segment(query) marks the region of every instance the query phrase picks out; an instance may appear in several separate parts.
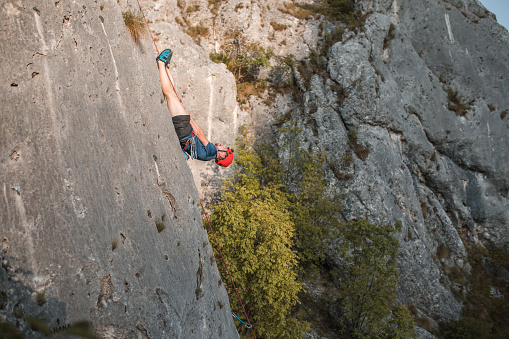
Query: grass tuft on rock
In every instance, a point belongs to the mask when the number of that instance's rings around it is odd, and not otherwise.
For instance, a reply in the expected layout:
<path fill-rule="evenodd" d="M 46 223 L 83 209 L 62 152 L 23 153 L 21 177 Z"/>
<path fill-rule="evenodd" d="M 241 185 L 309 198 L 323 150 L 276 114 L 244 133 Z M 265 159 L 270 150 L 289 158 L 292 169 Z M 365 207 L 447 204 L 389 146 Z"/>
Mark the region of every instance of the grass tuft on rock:
<path fill-rule="evenodd" d="M 457 92 L 450 88 L 449 87 L 446 91 L 448 95 L 448 98 L 449 102 L 447 106 L 447 108 L 451 111 L 455 112 L 456 115 L 464 117 L 468 112 L 468 110 L 471 107 L 467 104 L 463 103 Z"/>
<path fill-rule="evenodd" d="M 197 26 L 192 26 L 187 29 L 186 33 L 194 39 L 198 39 L 207 37 L 209 34 L 209 30 L 208 28 L 201 25 L 195 25 Z"/>
<path fill-rule="evenodd" d="M 165 221 L 165 215 L 163 215 L 162 219 L 156 221 L 156 226 L 158 233 L 160 233 L 166 228 Z"/>
<path fill-rule="evenodd" d="M 127 11 L 122 13 L 123 18 L 127 29 L 132 39 L 136 42 L 140 42 L 142 38 L 146 35 L 145 23 L 143 18 L 141 15 L 137 14 L 132 11 Z"/>
<path fill-rule="evenodd" d="M 358 141 L 357 135 L 357 131 L 355 130 L 350 130 L 348 134 L 349 143 L 348 141 L 349 146 L 353 149 L 354 153 L 362 160 L 366 160 L 368 156 L 370 151 L 368 147 L 361 145 Z"/>
<path fill-rule="evenodd" d="M 44 291 L 37 293 L 36 297 L 36 301 L 39 306 L 43 306 L 46 303 L 47 299 L 47 298 Z"/>

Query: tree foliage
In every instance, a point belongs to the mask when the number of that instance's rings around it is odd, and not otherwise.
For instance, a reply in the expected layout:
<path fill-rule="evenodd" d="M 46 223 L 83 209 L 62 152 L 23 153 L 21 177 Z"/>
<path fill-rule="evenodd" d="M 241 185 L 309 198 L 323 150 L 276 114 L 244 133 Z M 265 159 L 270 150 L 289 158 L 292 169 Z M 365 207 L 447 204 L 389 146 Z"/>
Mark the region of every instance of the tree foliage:
<path fill-rule="evenodd" d="M 336 238 L 337 244 L 337 253 L 342 263 L 336 273 L 340 281 L 339 290 L 341 321 L 343 325 L 350 330 L 355 337 L 361 338 L 374 337 L 381 338 L 385 337 L 400 338 L 416 337 L 413 331 L 413 322 L 407 307 L 396 305 L 396 291 L 398 280 L 396 261 L 399 242 L 393 233 L 401 231 L 402 223 L 398 222 L 394 225 L 374 225 L 365 220 L 347 222 L 340 228 Z"/>
<path fill-rule="evenodd" d="M 277 169 L 280 173 L 281 183 L 289 192 L 290 208 L 296 231 L 295 244 L 298 251 L 302 267 L 306 269 L 315 269 L 325 262 L 326 246 L 324 239 L 328 237 L 329 231 L 340 222 L 342 206 L 340 202 L 340 195 L 336 193 L 335 187 L 330 186 L 325 177 L 324 166 L 327 160 L 325 154 L 304 149 L 302 144 L 301 131 L 294 122 L 281 128 L 278 134 L 280 138 L 278 148 L 273 147 L 271 153 L 283 153 Z"/>
<path fill-rule="evenodd" d="M 308 279 L 325 270 L 328 277 L 332 261 L 342 263 L 333 273 L 339 283 L 338 306 L 341 316 L 339 325 L 356 337 L 379 337 L 403 338 L 414 337 L 412 318 L 407 308 L 396 304 L 396 290 L 398 281 L 396 259 L 399 242 L 393 233 L 401 231 L 401 224 L 380 226 L 371 224 L 365 220 L 345 222 L 341 215 L 340 196 L 326 178 L 325 165 L 327 161 L 325 154 L 304 148 L 300 130 L 296 123 L 288 122 L 278 131 L 275 141 L 258 145 L 256 152 L 246 128 L 242 128 L 237 143 L 235 174 L 225 185 L 222 200 L 215 208 L 211 219 L 226 258 L 243 299 L 257 336 L 261 338 L 297 338 L 308 325 L 295 315 L 302 285 L 297 278 L 297 271 Z M 231 306 L 236 313 L 243 314 L 233 293 Z M 336 260 L 325 261 L 331 253 L 326 251 L 336 248 Z M 224 279 L 230 291 L 229 279 Z M 239 326 L 241 333 L 246 330 Z"/>
<path fill-rule="evenodd" d="M 249 147 L 249 142 L 243 140 L 238 151 L 237 164 L 240 164 L 235 179 L 228 183 L 221 202 L 215 209 L 210 219 L 217 237 L 223 248 L 223 252 L 246 309 L 254 326 L 255 333 L 261 338 L 294 338 L 299 336 L 306 327 L 306 323 L 292 315 L 292 309 L 298 302 L 298 294 L 302 289 L 302 283 L 298 282 L 295 268 L 297 264 L 297 254 L 293 249 L 294 224 L 288 210 L 289 203 L 287 195 L 276 186 L 261 185 L 260 175 L 261 171 L 261 160 Z M 243 313 L 234 293 L 230 293 L 232 309 L 239 315 Z M 222 279 L 227 283 L 229 291 L 233 292 L 228 279 Z M 246 329 L 239 325 L 239 333 L 245 333 Z"/>

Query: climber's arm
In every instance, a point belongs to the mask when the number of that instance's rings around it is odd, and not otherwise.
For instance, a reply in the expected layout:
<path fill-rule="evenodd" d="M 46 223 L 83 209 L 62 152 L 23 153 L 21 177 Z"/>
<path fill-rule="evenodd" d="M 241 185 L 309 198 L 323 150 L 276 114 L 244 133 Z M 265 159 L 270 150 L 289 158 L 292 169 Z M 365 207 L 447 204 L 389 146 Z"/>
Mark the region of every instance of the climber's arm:
<path fill-rule="evenodd" d="M 209 141 L 199 126 L 194 120 L 191 116 L 190 120 L 190 124 L 194 132 L 194 133 L 202 143 L 205 147 L 209 142 Z"/>

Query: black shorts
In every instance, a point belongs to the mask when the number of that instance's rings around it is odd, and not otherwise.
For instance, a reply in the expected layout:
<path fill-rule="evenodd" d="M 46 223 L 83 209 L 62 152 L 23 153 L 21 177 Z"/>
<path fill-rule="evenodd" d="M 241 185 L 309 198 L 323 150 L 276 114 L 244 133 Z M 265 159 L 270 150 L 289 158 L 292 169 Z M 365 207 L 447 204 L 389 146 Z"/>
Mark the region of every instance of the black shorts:
<path fill-rule="evenodd" d="M 172 121 L 178 138 L 180 140 L 188 136 L 192 133 L 192 128 L 190 124 L 190 115 L 178 115 L 172 117 Z"/>

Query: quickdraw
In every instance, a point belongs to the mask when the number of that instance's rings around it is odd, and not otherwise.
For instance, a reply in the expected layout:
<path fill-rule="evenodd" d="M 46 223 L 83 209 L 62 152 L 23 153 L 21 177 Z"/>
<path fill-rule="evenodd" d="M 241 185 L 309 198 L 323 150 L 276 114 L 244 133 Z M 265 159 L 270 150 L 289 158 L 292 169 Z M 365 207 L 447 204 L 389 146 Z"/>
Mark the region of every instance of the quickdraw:
<path fill-rule="evenodd" d="M 252 325 L 249 325 L 247 324 L 243 321 L 232 311 L 231 314 L 232 312 L 232 316 L 242 323 L 246 328 L 251 329 L 252 329 Z"/>
<path fill-rule="evenodd" d="M 192 159 L 196 159 L 197 158 L 196 149 L 196 143 L 194 138 L 195 136 L 194 131 L 192 131 L 191 136 L 187 139 L 185 144 L 181 146 L 183 152 L 187 160 L 188 160 L 190 156 Z M 190 145 L 190 154 L 187 153 L 186 150 Z"/>

